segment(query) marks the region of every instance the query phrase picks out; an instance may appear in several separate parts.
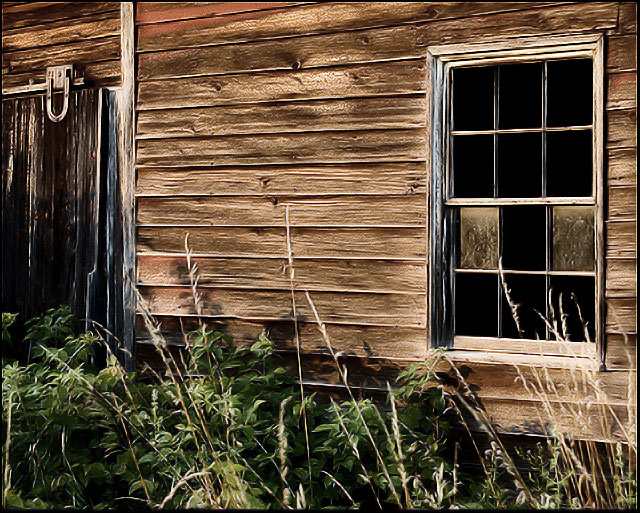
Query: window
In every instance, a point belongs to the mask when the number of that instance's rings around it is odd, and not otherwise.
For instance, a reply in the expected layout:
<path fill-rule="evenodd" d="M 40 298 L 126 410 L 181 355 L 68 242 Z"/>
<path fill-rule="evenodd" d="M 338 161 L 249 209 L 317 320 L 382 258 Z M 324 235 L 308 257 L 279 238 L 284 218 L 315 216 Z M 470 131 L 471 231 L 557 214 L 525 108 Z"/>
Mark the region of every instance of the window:
<path fill-rule="evenodd" d="M 536 352 L 566 353 L 566 342 L 572 342 L 571 350 L 593 352 L 601 337 L 601 254 L 602 250 L 601 119 L 601 40 L 554 40 L 509 44 L 507 48 L 444 47 L 431 51 L 433 105 L 431 217 L 431 321 L 433 343 L 458 349 Z"/>

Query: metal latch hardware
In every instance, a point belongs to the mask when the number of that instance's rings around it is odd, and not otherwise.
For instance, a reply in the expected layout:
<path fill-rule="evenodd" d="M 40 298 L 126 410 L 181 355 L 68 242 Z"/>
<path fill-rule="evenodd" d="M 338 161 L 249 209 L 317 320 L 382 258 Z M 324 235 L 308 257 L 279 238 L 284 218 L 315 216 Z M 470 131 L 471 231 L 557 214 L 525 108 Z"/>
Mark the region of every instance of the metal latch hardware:
<path fill-rule="evenodd" d="M 55 66 L 46 68 L 45 82 L 39 83 L 33 83 L 33 79 L 30 79 L 29 85 L 7 88 L 3 88 L 2 92 L 3 96 L 14 94 L 22 94 L 42 91 L 46 91 L 46 104 L 47 114 L 50 120 L 54 122 L 59 122 L 65 117 L 68 110 L 69 100 L 69 93 L 72 86 L 80 86 L 85 85 L 84 77 L 80 75 L 79 70 L 72 64 Z M 53 95 L 60 92 L 63 96 L 63 102 L 61 110 L 58 114 L 54 114 L 53 101 Z"/>
<path fill-rule="evenodd" d="M 70 84 L 73 74 L 73 65 L 62 65 L 60 66 L 48 67 L 46 71 L 46 102 L 47 114 L 50 120 L 54 122 L 60 122 L 65 116 L 68 110 Z M 53 109 L 53 97 L 54 91 L 63 90 L 63 105 L 59 114 L 54 114 Z"/>

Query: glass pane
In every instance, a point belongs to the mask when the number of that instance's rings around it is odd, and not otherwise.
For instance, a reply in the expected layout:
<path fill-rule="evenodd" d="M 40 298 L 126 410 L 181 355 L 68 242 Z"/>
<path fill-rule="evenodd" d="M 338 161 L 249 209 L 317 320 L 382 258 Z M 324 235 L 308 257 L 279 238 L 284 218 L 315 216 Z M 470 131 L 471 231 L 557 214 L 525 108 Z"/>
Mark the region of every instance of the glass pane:
<path fill-rule="evenodd" d="M 461 135 L 452 137 L 453 153 L 452 169 L 453 181 L 453 196 L 458 197 L 493 198 L 493 170 L 494 162 L 493 135 Z"/>
<path fill-rule="evenodd" d="M 501 336 L 507 338 L 546 339 L 546 326 L 539 314 L 546 316 L 546 277 L 542 275 L 517 275 L 505 273 L 505 280 L 511 300 L 510 304 L 503 289 L 502 302 Z M 515 305 L 516 309 L 515 316 L 511 305 Z M 516 316 L 518 324 L 516 324 Z"/>
<path fill-rule="evenodd" d="M 590 340 L 594 342 L 595 310 L 595 277 L 551 276 L 550 279 L 552 312 L 550 312 L 550 321 L 557 326 L 557 330 L 563 339 L 573 341 L 586 341 L 584 330 L 585 324 L 589 333 Z"/>
<path fill-rule="evenodd" d="M 547 155 L 546 159 L 547 177 L 547 197 L 588 197 L 592 195 L 592 130 L 574 130 L 572 131 L 550 132 L 546 133 L 546 147 Z"/>
<path fill-rule="evenodd" d="M 525 197 L 540 197 L 542 193 L 542 133 L 518 133 L 516 134 L 498 134 L 498 154 L 497 158 L 498 172 L 498 196 L 514 198 Z"/>
<path fill-rule="evenodd" d="M 462 207 L 460 211 L 460 267 L 478 269 L 498 269 L 498 246 L 499 212 L 498 207 Z"/>
<path fill-rule="evenodd" d="M 515 64 L 503 65 L 499 67 L 498 106 L 498 127 L 502 129 L 525 128 L 538 128 L 542 126 L 542 63 L 525 63 L 523 64 Z"/>
<path fill-rule="evenodd" d="M 502 256 L 504 269 L 541 271 L 546 269 L 546 219 L 545 206 L 537 205 L 502 206 Z"/>
<path fill-rule="evenodd" d="M 547 61 L 547 126 L 553 127 L 562 126 L 577 126 L 588 125 L 592 124 L 593 98 L 593 68 L 591 59 L 577 59 L 573 60 Z"/>
<path fill-rule="evenodd" d="M 556 270 L 595 271 L 594 230 L 594 208 L 589 206 L 554 206 L 553 211 L 553 253 L 552 268 Z"/>
<path fill-rule="evenodd" d="M 455 68 L 452 73 L 453 130 L 485 130 L 494 128 L 494 66 L 485 67 Z"/>
<path fill-rule="evenodd" d="M 481 336 L 498 336 L 498 276 L 494 274 L 478 274 L 456 273 L 455 280 L 455 335 Z"/>

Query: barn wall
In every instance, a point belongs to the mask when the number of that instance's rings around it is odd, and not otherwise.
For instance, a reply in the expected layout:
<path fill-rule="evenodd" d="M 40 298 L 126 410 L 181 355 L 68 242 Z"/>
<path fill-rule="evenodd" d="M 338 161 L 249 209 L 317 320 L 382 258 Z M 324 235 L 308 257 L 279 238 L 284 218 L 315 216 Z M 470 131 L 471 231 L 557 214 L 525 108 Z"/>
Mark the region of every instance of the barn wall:
<path fill-rule="evenodd" d="M 37 83 L 44 81 L 45 69 L 49 66 L 76 63 L 84 66 L 86 79 L 97 85 L 120 85 L 120 2 L 2 2 L 2 88 L 28 85 L 30 78 Z"/>
<path fill-rule="evenodd" d="M 636 325 L 636 34 L 635 5 L 624 3 L 563 4 L 531 3 L 291 3 L 137 3 L 136 48 L 137 285 L 151 312 L 158 316 L 169 339 L 180 345 L 180 329 L 195 327 L 195 310 L 185 258 L 185 235 L 199 269 L 202 312 L 208 322 L 223 329 L 239 341 L 252 341 L 265 328 L 286 357 L 295 355 L 287 240 L 287 208 L 297 291 L 308 289 L 337 351 L 345 351 L 352 379 L 363 386 L 380 387 L 403 366 L 425 356 L 427 344 L 427 187 L 428 179 L 426 50 L 433 45 L 487 42 L 522 36 L 587 33 L 606 34 L 606 300 L 607 364 L 613 371 L 601 374 L 620 417 L 626 413 L 628 371 L 635 363 Z M 538 406 L 525 391 L 514 389 L 513 357 L 497 354 L 474 364 L 475 355 L 453 350 L 450 355 L 469 366 L 486 407 L 503 429 L 529 431 Z M 335 385 L 339 380 L 304 294 L 295 293 L 306 382 Z M 564 358 L 516 360 L 533 372 L 541 365 L 556 369 L 553 380 L 569 380 Z M 139 359 L 151 361 L 154 356 L 141 318 L 137 318 Z"/>

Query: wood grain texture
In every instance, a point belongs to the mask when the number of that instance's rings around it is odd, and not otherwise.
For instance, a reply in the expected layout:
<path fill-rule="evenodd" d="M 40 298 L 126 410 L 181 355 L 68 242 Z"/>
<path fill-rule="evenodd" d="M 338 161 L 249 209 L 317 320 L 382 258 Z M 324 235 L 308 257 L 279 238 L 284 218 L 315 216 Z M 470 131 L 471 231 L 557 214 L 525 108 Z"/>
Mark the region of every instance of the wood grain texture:
<path fill-rule="evenodd" d="M 619 22 L 618 33 L 637 33 L 637 6 L 636 2 L 621 2 L 619 8 Z"/>
<path fill-rule="evenodd" d="M 631 258 L 636 258 L 636 239 L 637 229 L 636 220 L 624 220 L 613 220 L 605 221 L 606 229 L 606 257 Z"/>
<path fill-rule="evenodd" d="M 637 334 L 637 297 L 620 298 L 616 297 L 607 298 L 606 305 L 606 333 L 630 334 Z"/>
<path fill-rule="evenodd" d="M 491 18 L 491 13 L 529 9 L 521 14 L 526 18 L 535 10 L 546 13 L 539 17 L 540 30 L 545 30 L 544 21 L 554 17 L 561 23 L 560 31 L 580 26 L 583 30 L 599 28 L 614 28 L 617 21 L 617 6 L 611 2 L 604 7 L 592 4 L 585 8 L 579 21 L 577 16 L 569 22 L 562 19 L 565 11 L 568 20 L 577 12 L 575 8 L 562 6 L 543 9 L 544 3 L 493 2 L 489 3 L 422 3 L 418 2 L 404 3 L 383 2 L 375 3 L 331 2 L 278 10 L 180 21 L 158 25 L 141 26 L 138 31 L 139 51 L 152 51 L 200 46 L 205 39 L 210 45 L 313 34 L 344 31 L 420 22 L 431 22 L 426 25 L 435 25 L 437 20 L 469 17 L 467 19 Z M 594 8 L 599 14 L 593 18 L 589 12 Z M 522 13 L 514 13 L 515 18 Z M 594 18 L 599 18 L 594 26 Z"/>
<path fill-rule="evenodd" d="M 608 158 L 607 160 L 608 166 L 606 171 L 607 183 L 611 185 L 637 185 L 637 148 L 613 148 L 608 150 Z"/>
<path fill-rule="evenodd" d="M 332 34 L 248 42 L 241 44 L 214 46 L 200 46 L 184 49 L 138 54 L 138 79 L 143 81 L 181 76 L 194 76 L 226 74 L 244 72 L 309 69 L 311 68 L 414 58 L 418 58 L 424 55 L 424 50 L 419 44 L 415 27 L 406 27 L 402 26 L 363 32 L 343 32 Z"/>
<path fill-rule="evenodd" d="M 606 271 L 606 290 L 605 295 L 607 298 L 614 297 L 636 297 L 637 292 L 637 261 L 634 259 L 608 259 Z"/>
<path fill-rule="evenodd" d="M 73 62 L 79 64 L 93 62 L 119 60 L 120 56 L 120 37 L 108 37 L 97 39 L 88 44 L 84 42 L 77 42 L 52 46 L 44 52 L 38 48 L 2 53 L 2 65 L 3 81 L 5 74 L 14 74 L 44 69 L 48 66 L 58 65 Z"/>
<path fill-rule="evenodd" d="M 426 156 L 426 130 L 414 129 L 401 129 L 399 130 L 359 131 L 307 132 L 303 133 L 226 136 L 207 138 L 150 140 L 137 140 L 137 165 L 142 166 L 219 166 L 265 164 L 322 163 L 425 160 Z"/>
<path fill-rule="evenodd" d="M 385 327 L 354 325 L 326 324 L 332 346 L 346 354 L 366 357 L 405 358 L 423 359 L 426 355 L 427 345 L 425 328 L 412 328 L 392 326 Z M 293 321 L 271 321 L 261 322 L 232 319 L 204 318 L 207 328 L 221 331 L 232 337 L 234 344 L 242 346 L 249 346 L 255 342 L 263 331 L 269 339 L 275 342 L 277 350 L 292 350 L 296 347 Z M 192 317 L 162 316 L 154 318 L 160 324 L 161 332 L 168 344 L 184 345 L 183 334 L 198 329 L 199 325 L 196 319 Z M 298 327 L 301 346 L 304 353 L 319 352 L 328 352 L 327 346 L 315 322 L 300 322 Z M 152 343 L 150 335 L 141 317 L 138 315 L 136 331 L 138 343 Z"/>
<path fill-rule="evenodd" d="M 606 112 L 607 137 L 607 148 L 631 147 L 632 148 L 637 146 L 636 130 L 637 120 L 637 109 L 625 109 L 623 110 L 614 110 Z"/>
<path fill-rule="evenodd" d="M 141 2 L 136 5 L 135 24 L 147 24 L 213 16 L 218 16 L 258 10 L 273 9 L 299 4 L 302 2 Z"/>
<path fill-rule="evenodd" d="M 424 163 L 381 163 L 315 166 L 264 166 L 225 168 L 138 168 L 136 192 L 138 196 L 206 195 L 217 196 L 235 195 L 248 196 L 277 196 L 354 194 L 371 195 L 402 195 L 426 192 L 426 171 Z"/>
<path fill-rule="evenodd" d="M 142 82 L 138 84 L 137 101 L 137 110 L 206 106 L 308 99 L 337 98 L 424 93 L 426 89 L 424 59 L 416 60 L 307 70 L 244 74 L 236 74 L 221 76 L 188 78 Z"/>
<path fill-rule="evenodd" d="M 293 282 L 296 290 L 347 292 L 426 293 L 426 264 L 418 262 L 407 262 L 372 260 L 317 260 L 295 260 L 293 266 L 295 274 Z M 199 287 L 232 288 L 242 288 L 266 290 L 290 290 L 290 268 L 287 259 L 201 258 L 193 258 L 191 264 L 197 266 Z M 138 284 L 151 286 L 178 285 L 189 285 L 190 281 L 186 258 L 161 256 L 139 255 L 137 261 Z"/>
<path fill-rule="evenodd" d="M 606 71 L 610 73 L 615 72 L 637 71 L 637 34 L 627 34 L 629 35 L 611 36 L 607 37 L 608 49 L 606 57 Z"/>
<path fill-rule="evenodd" d="M 48 46 L 59 44 L 65 44 L 84 41 L 88 45 L 90 40 L 119 35 L 120 27 L 119 11 L 110 12 L 89 17 L 58 21 L 46 24 L 3 31 L 2 40 L 3 52 L 21 50 L 29 48 Z"/>
<path fill-rule="evenodd" d="M 426 222 L 426 195 L 407 195 L 409 196 L 353 197 L 348 196 L 309 198 L 305 199 L 225 197 L 219 198 L 204 197 L 200 198 L 138 198 L 138 225 L 236 226 L 285 226 L 285 203 L 290 205 L 290 226 L 342 227 L 355 226 L 373 226 L 424 227 Z"/>
<path fill-rule="evenodd" d="M 256 257 L 287 258 L 287 253 L 285 228 L 237 227 L 138 227 L 136 240 L 138 252 L 145 253 L 185 254 L 185 234 L 189 235 L 189 245 L 194 255 L 203 256 L 232 257 Z M 293 227 L 290 234 L 293 255 L 298 258 L 368 258 L 413 260 L 426 258 L 426 232 L 424 227 L 410 228 L 311 228 Z"/>
<path fill-rule="evenodd" d="M 266 103 L 219 107 L 178 109 L 169 111 L 142 111 L 138 114 L 136 135 L 138 139 L 153 139 L 179 137 L 194 137 L 245 134 L 315 131 L 385 129 L 414 128 L 421 127 L 426 129 L 426 99 L 422 97 L 386 97 L 382 98 L 360 98 L 356 99 Z"/>
<path fill-rule="evenodd" d="M 608 219 L 622 218 L 631 219 L 637 216 L 637 185 L 616 185 L 608 187 Z"/>
<path fill-rule="evenodd" d="M 425 327 L 425 306 L 426 300 L 425 295 L 401 294 L 347 293 L 311 292 L 311 297 L 323 322 L 343 324 L 359 324 L 385 326 Z M 202 312 L 205 316 L 254 320 L 292 320 L 292 299 L 289 291 L 260 291 L 252 290 L 205 289 L 198 291 L 201 295 Z M 190 287 L 139 287 L 140 293 L 154 315 L 195 315 L 194 299 Z M 299 321 L 308 321 L 314 320 L 313 313 L 303 293 L 296 292 L 296 306 Z"/>
<path fill-rule="evenodd" d="M 108 86 L 120 84 L 121 70 L 121 65 L 120 60 L 112 60 L 103 62 L 91 63 L 86 63 L 82 65 L 84 70 L 85 82 L 92 84 L 94 86 Z M 4 88 L 11 87 L 22 86 L 28 84 L 31 78 L 36 82 L 43 82 L 45 77 L 46 68 L 42 68 L 23 73 L 7 75 L 2 75 L 2 84 Z"/>
<path fill-rule="evenodd" d="M 617 21 L 617 8 L 615 4 L 586 4 L 580 13 L 575 5 L 557 6 L 553 8 L 512 12 L 451 20 L 417 26 L 412 25 L 353 32 L 347 32 L 207 47 L 202 47 L 203 35 L 196 26 L 189 29 L 190 37 L 198 37 L 198 44 L 191 44 L 192 48 L 174 49 L 178 46 L 166 46 L 170 50 L 138 55 L 138 79 L 144 80 L 184 76 L 195 76 L 267 70 L 293 70 L 323 66 L 351 64 L 397 59 L 417 58 L 425 55 L 427 46 L 440 44 L 470 42 L 500 38 L 615 28 Z M 145 48 L 144 30 L 168 30 L 170 24 L 141 27 L 139 31 L 139 48 Z M 286 10 L 295 15 L 301 8 Z M 192 24 L 202 20 L 182 22 Z"/>
<path fill-rule="evenodd" d="M 119 12 L 119 2 L 28 2 L 20 5 L 6 6 L 3 3 L 2 12 L 2 25 L 3 31 L 31 25 L 39 25 L 54 22 L 61 20 L 95 15 L 107 12 Z"/>
<path fill-rule="evenodd" d="M 637 370 L 637 335 L 629 335 L 609 334 L 606 339 L 607 347 L 607 352 L 606 363 L 607 369 L 615 370 L 617 369 L 622 370 L 626 369 Z"/>
<path fill-rule="evenodd" d="M 608 86 L 607 89 L 606 110 L 620 109 L 631 109 L 636 107 L 637 76 L 637 72 L 627 72 L 625 73 L 618 73 L 608 74 L 607 79 Z"/>

